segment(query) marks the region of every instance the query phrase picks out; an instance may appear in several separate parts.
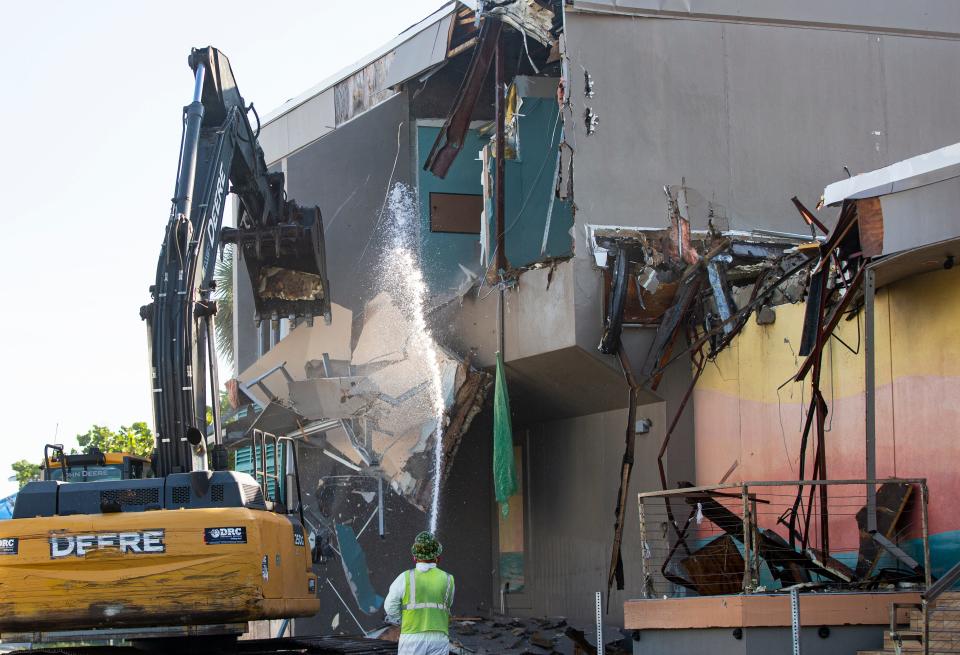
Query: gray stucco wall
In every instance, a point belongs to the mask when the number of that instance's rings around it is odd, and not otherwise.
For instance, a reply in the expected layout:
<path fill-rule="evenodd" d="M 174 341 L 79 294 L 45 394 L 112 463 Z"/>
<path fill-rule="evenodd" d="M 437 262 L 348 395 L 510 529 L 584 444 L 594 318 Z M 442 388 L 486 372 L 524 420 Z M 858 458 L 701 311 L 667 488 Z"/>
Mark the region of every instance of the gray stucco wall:
<path fill-rule="evenodd" d="M 960 100 L 960 77 L 937 73 L 951 70 L 960 55 L 960 41 L 842 30 L 675 19 L 592 15 L 567 12 L 566 23 L 574 118 L 566 127 L 575 131 L 577 224 L 590 223 L 659 226 L 667 224 L 662 187 L 686 179 L 687 186 L 727 208 L 733 227 L 759 227 L 798 232 L 806 231 L 789 200 L 794 194 L 813 207 L 826 184 L 844 177 L 844 164 L 854 173 L 871 170 L 960 140 L 960 127 L 951 110 Z M 600 122 L 595 135 L 586 137 L 581 117 L 586 105 L 598 113 Z M 594 78 L 594 98 L 584 98 L 581 65 Z"/>

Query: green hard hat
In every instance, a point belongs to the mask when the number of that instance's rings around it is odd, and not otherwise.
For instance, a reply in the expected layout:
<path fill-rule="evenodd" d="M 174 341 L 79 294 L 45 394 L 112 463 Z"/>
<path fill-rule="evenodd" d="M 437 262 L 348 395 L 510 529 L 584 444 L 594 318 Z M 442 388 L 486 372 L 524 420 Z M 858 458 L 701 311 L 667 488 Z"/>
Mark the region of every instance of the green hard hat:
<path fill-rule="evenodd" d="M 437 559 L 442 552 L 442 546 L 432 533 L 428 531 L 423 531 L 417 535 L 411 548 L 411 552 L 414 558 L 420 561 L 425 561 Z"/>

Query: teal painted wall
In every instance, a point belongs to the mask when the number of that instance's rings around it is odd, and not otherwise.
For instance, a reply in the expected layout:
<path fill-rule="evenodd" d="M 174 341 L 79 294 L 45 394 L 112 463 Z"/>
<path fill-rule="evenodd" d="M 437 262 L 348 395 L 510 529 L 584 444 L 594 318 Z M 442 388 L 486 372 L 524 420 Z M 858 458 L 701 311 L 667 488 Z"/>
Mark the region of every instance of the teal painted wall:
<path fill-rule="evenodd" d="M 525 98 L 520 109 L 519 134 L 519 160 L 506 161 L 506 230 L 505 239 L 508 262 L 515 267 L 528 265 L 541 259 L 572 254 L 572 239 L 569 232 L 574 222 L 570 202 L 554 200 L 546 251 L 542 257 L 540 251 L 553 186 L 558 144 L 561 139 L 561 127 L 557 119 L 558 111 L 555 99 Z M 440 128 L 419 126 L 417 131 L 418 175 L 421 221 L 421 254 L 425 276 L 435 294 L 455 289 L 464 277 L 460 264 L 477 273 L 481 272 L 479 235 L 435 233 L 430 231 L 429 196 L 432 192 L 473 194 L 482 195 L 480 151 L 487 139 L 471 129 L 466 136 L 463 149 L 445 178 L 441 179 L 422 168 Z M 493 236 L 493 220 L 489 232 Z"/>

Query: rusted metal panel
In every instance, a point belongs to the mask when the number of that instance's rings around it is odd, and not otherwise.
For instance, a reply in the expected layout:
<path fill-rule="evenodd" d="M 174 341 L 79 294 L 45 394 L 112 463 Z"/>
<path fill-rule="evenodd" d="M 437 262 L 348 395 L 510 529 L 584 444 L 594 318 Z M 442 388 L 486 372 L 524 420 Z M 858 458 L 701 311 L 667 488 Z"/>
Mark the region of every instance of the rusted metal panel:
<path fill-rule="evenodd" d="M 743 558 L 734 539 L 729 534 L 720 536 L 682 560 L 681 564 L 696 592 L 703 596 L 726 594 L 736 594 L 742 592 L 742 578 L 744 567 Z"/>
<path fill-rule="evenodd" d="M 804 361 L 795 377 L 795 381 L 801 381 L 813 366 L 815 359 L 819 357 L 824 343 L 836 327 L 845 311 L 861 286 L 863 277 L 863 268 L 861 268 L 851 282 L 846 293 L 834 307 L 829 317 L 824 321 L 822 315 L 817 322 L 824 322 L 824 327 L 820 332 L 821 336 L 814 344 L 808 352 L 808 356 Z M 814 276 L 811 287 L 816 283 L 818 277 Z M 805 336 L 806 334 L 806 323 L 805 325 Z M 803 349 L 800 354 L 804 354 Z"/>
<path fill-rule="evenodd" d="M 555 15 L 551 9 L 536 0 L 520 0 L 515 2 L 503 3 L 489 10 L 489 14 L 498 18 L 520 32 L 538 41 L 545 46 L 550 46 L 555 40 L 551 32 L 555 21 Z"/>
<path fill-rule="evenodd" d="M 679 281 L 659 282 L 655 292 L 651 293 L 644 291 L 642 297 L 639 292 L 636 277 L 631 276 L 629 283 L 626 302 L 623 315 L 624 324 L 648 325 L 658 323 L 668 309 L 672 306 L 679 285 Z M 613 277 L 608 268 L 603 270 L 604 281 L 604 307 L 608 306 Z"/>
<path fill-rule="evenodd" d="M 860 242 L 863 255 L 867 257 L 874 257 L 883 254 L 884 234 L 883 214 L 880 198 L 869 198 L 856 201 Z"/>
<path fill-rule="evenodd" d="M 569 11 L 665 18 L 706 20 L 769 25 L 814 27 L 824 29 L 856 30 L 936 36 L 960 36 L 960 9 L 950 0 L 924 0 L 909 6 L 897 0 L 879 0 L 871 4 L 868 12 L 857 2 L 838 2 L 834 0 L 810 0 L 800 3 L 788 0 L 642 0 L 572 0 Z"/>
<path fill-rule="evenodd" d="M 483 196 L 479 194 L 466 194 L 431 192 L 429 196 L 430 218 L 430 232 L 456 233 L 463 234 L 480 234 L 481 228 L 481 219 L 484 203 Z"/>
<path fill-rule="evenodd" d="M 654 342 L 641 369 L 641 374 L 645 377 L 649 377 L 662 368 L 671 346 L 678 335 L 682 319 L 695 299 L 702 282 L 702 275 L 690 275 L 681 281 L 679 289 L 676 294 L 675 301 L 663 316 Z"/>

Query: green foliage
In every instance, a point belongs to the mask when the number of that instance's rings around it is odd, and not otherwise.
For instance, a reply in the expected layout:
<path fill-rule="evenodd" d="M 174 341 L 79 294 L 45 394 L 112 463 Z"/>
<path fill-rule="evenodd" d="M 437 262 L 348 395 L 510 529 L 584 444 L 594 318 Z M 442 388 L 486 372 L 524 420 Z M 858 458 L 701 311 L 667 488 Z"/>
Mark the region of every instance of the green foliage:
<path fill-rule="evenodd" d="M 219 409 L 221 420 L 232 409 L 229 400 L 229 396 L 226 390 L 221 389 L 219 395 Z M 213 412 L 212 407 L 208 405 L 205 409 L 206 426 L 212 426 L 213 422 Z"/>
<path fill-rule="evenodd" d="M 233 317 L 233 301 L 234 295 L 233 280 L 235 253 L 233 247 L 229 245 L 225 248 L 223 255 L 218 261 L 215 268 L 214 279 L 216 286 L 215 296 L 217 301 L 217 312 L 214 318 L 214 324 L 216 340 L 216 349 L 220 356 L 230 364 L 234 366 Z"/>
<path fill-rule="evenodd" d="M 20 460 L 12 464 L 12 468 L 15 473 L 19 488 L 23 488 L 27 483 L 33 480 L 39 479 L 40 472 L 40 468 L 39 464 L 34 464 L 26 460 Z"/>
<path fill-rule="evenodd" d="M 123 452 L 148 457 L 154 449 L 154 439 L 151 431 L 145 422 L 136 422 L 128 426 L 121 426 L 117 432 L 103 426 L 94 425 L 85 434 L 77 435 L 77 441 L 83 452 L 87 453 L 94 447 L 105 453 L 110 452 Z"/>

